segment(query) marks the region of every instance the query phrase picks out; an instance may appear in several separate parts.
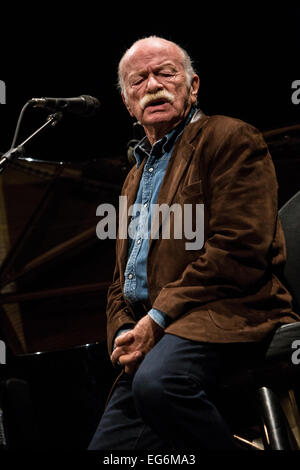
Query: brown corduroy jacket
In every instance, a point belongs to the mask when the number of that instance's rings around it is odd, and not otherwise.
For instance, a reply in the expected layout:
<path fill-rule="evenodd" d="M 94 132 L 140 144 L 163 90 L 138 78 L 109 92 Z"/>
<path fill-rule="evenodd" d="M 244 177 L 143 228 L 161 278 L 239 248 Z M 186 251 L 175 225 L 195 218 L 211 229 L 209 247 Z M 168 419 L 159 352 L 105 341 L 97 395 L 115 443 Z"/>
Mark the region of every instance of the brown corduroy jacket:
<path fill-rule="evenodd" d="M 174 218 L 170 218 L 170 238 L 150 239 L 147 269 L 149 297 L 152 306 L 168 315 L 173 320 L 165 332 L 193 340 L 212 342 L 234 342 L 259 341 L 264 338 L 278 325 L 299 320 L 292 308 L 292 298 L 279 279 L 285 262 L 285 244 L 283 232 L 278 218 L 277 201 L 277 182 L 273 163 L 266 144 L 260 132 L 250 125 L 239 120 L 219 115 L 207 116 L 198 110 L 177 141 L 168 165 L 160 190 L 157 204 L 204 204 L 204 244 L 199 250 L 186 250 L 186 242 L 191 240 L 173 238 Z M 108 347 L 111 352 L 113 339 L 118 329 L 126 325 L 134 325 L 137 321 L 132 310 L 123 295 L 124 275 L 127 259 L 128 239 L 116 239 L 116 264 L 113 282 L 108 292 L 107 315 Z M 122 195 L 127 197 L 128 208 L 134 204 L 144 165 L 134 166 L 129 173 L 123 186 Z"/>

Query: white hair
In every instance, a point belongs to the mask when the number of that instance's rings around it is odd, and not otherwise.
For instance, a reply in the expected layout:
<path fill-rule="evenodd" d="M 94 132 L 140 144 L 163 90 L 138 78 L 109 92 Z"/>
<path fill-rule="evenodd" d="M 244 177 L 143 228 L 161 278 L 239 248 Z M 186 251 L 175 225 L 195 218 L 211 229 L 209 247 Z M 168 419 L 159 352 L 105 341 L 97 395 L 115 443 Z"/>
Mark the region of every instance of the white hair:
<path fill-rule="evenodd" d="M 193 78 L 196 73 L 194 69 L 192 60 L 187 51 L 177 44 L 172 41 L 167 40 L 164 38 L 153 35 L 138 40 L 133 43 L 130 48 L 126 50 L 121 59 L 119 63 L 118 70 L 118 88 L 120 92 L 124 94 L 126 99 L 126 95 L 125 84 L 123 79 L 122 70 L 122 66 L 123 62 L 126 57 L 127 53 L 135 46 L 140 42 L 146 39 L 157 39 L 166 41 L 173 44 L 178 48 L 182 55 L 182 64 L 186 73 L 187 83 L 188 88 L 191 86 Z"/>

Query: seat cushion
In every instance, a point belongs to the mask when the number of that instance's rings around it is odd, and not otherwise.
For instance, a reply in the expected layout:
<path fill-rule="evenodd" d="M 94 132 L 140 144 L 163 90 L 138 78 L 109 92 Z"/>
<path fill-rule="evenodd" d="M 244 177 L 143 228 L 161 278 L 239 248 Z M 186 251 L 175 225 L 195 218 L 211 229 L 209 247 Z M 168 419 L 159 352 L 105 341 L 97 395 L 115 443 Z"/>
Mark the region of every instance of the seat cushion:
<path fill-rule="evenodd" d="M 299 340 L 299 347 L 300 345 L 300 322 L 296 322 L 294 323 L 288 324 L 280 326 L 276 331 L 271 341 L 266 353 L 266 360 L 277 359 L 290 356 L 291 357 L 294 351 L 293 344 L 295 340 Z"/>

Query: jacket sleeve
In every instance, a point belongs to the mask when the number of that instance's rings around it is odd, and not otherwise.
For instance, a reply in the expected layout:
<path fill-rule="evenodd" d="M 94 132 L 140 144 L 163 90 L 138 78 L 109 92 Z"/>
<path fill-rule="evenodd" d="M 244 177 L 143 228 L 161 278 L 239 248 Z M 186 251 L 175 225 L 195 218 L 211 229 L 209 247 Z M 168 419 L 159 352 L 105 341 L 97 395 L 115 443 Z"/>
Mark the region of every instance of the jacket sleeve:
<path fill-rule="evenodd" d="M 110 354 L 113 349 L 113 345 L 115 337 L 118 331 L 122 328 L 127 329 L 131 328 L 135 325 L 136 321 L 134 318 L 133 313 L 126 303 L 123 295 L 119 273 L 117 262 L 114 273 L 113 281 L 109 288 L 107 298 L 107 307 L 106 311 L 107 317 L 107 338 L 108 350 Z"/>
<path fill-rule="evenodd" d="M 251 126 L 238 120 L 230 120 L 231 124 L 224 128 L 215 129 L 210 137 L 216 143 L 211 146 L 207 162 L 206 187 L 208 188 L 205 200 L 208 226 L 205 243 L 194 260 L 187 265 L 179 278 L 164 286 L 156 298 L 153 307 L 169 315 L 173 320 L 195 307 L 227 297 L 241 296 L 255 288 L 263 279 L 270 264 L 269 254 L 277 222 L 277 182 L 274 167 L 265 142 L 260 132 Z"/>
<path fill-rule="evenodd" d="M 135 326 L 136 322 L 133 312 L 126 302 L 123 294 L 122 285 L 118 261 L 120 248 L 119 245 L 119 239 L 117 236 L 116 245 L 116 263 L 112 283 L 108 289 L 106 314 L 107 316 L 107 340 L 109 353 L 113 351 L 113 346 L 116 335 L 121 329 L 130 329 Z M 121 195 L 125 195 L 127 186 L 130 182 L 131 176 L 133 168 L 128 174 L 124 182 Z"/>

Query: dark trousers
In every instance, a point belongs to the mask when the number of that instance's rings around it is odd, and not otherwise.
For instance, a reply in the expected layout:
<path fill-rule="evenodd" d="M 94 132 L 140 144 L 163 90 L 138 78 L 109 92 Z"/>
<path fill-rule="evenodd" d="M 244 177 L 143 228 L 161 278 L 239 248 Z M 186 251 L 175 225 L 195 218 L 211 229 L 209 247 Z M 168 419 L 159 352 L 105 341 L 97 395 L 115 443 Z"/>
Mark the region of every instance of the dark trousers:
<path fill-rule="evenodd" d="M 93 438 L 89 446 L 89 450 L 176 450 L 199 449 L 232 450 L 237 449 L 228 427 L 211 399 L 211 391 L 215 388 L 220 374 L 228 364 L 233 364 L 240 355 L 241 345 L 216 344 L 196 342 L 168 334 L 165 334 L 152 350 L 146 355 L 134 377 L 124 374 L 120 378 L 108 404 Z"/>

